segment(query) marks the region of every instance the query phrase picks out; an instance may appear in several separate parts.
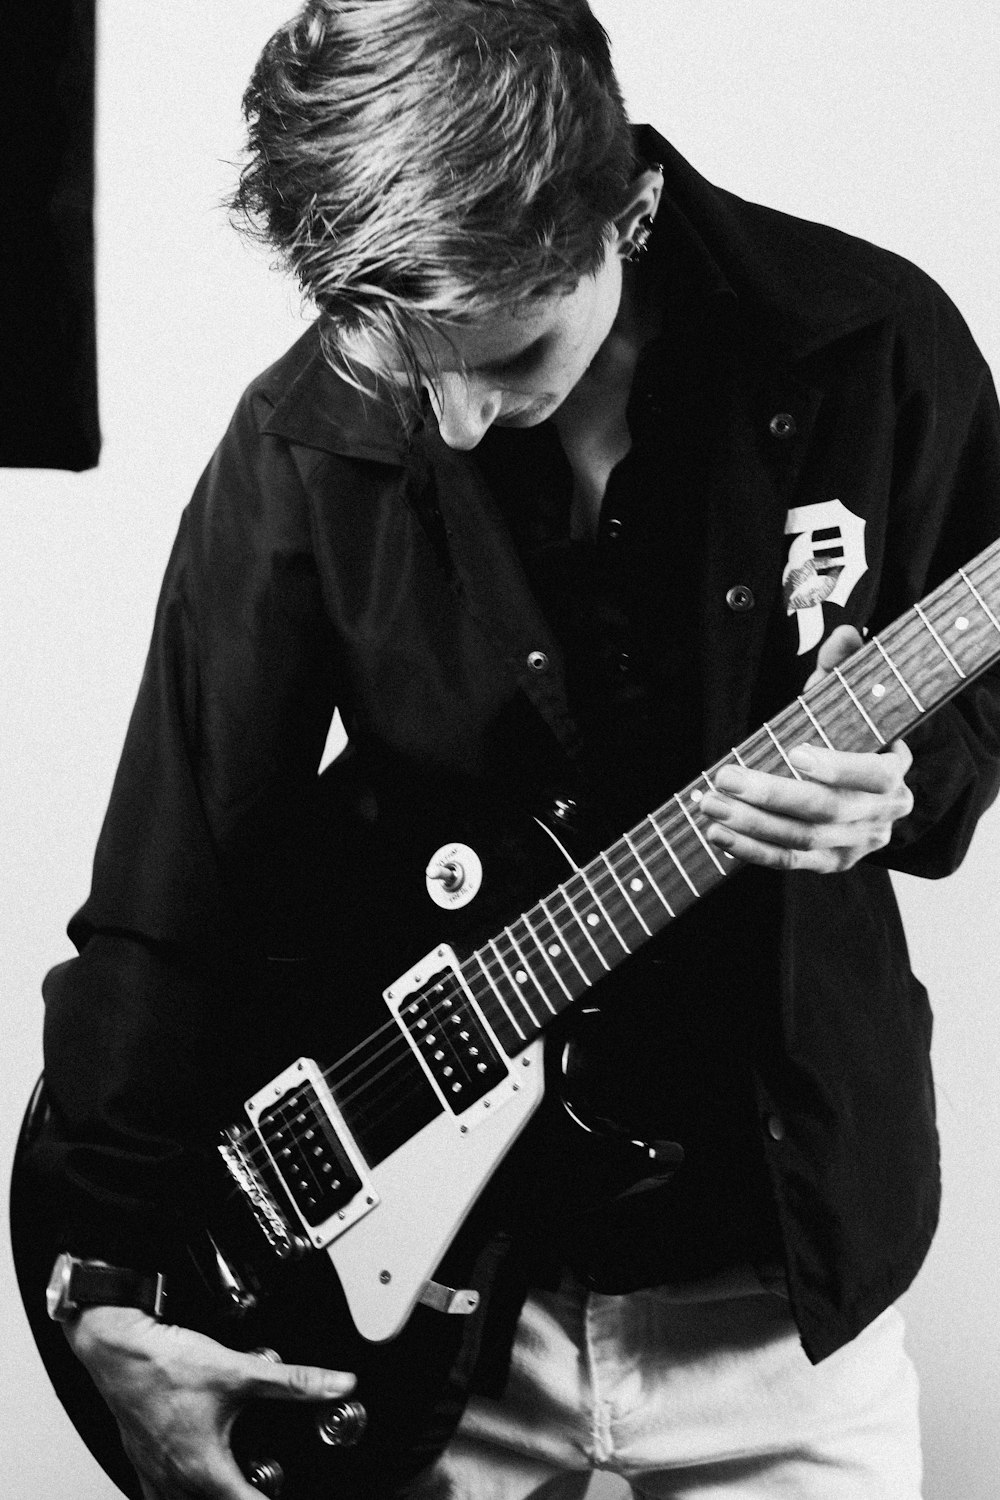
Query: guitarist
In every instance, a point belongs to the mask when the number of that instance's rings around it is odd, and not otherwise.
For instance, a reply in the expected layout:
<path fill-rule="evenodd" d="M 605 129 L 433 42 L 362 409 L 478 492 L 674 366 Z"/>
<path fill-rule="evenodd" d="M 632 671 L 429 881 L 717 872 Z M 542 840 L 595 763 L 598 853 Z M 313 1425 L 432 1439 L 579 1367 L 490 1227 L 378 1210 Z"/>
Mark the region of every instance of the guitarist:
<path fill-rule="evenodd" d="M 318 321 L 245 395 L 181 523 L 87 901 L 69 928 L 80 955 L 47 976 L 46 1074 L 52 1119 L 34 1153 L 60 1205 L 57 1248 L 84 1261 L 82 1306 L 54 1310 L 116 1418 L 146 1500 L 252 1500 L 226 1435 L 246 1399 L 315 1403 L 352 1390 L 350 1371 L 265 1361 L 170 1321 L 170 1285 L 205 1206 L 191 1145 L 304 1048 L 296 977 L 323 968 L 326 1025 L 348 1026 L 359 989 L 343 956 L 368 892 L 352 889 L 367 843 L 443 788 L 456 816 L 486 806 L 538 808 L 568 838 L 591 810 L 618 831 L 658 804 L 1000 533 L 1000 420 L 989 374 L 957 311 L 928 277 L 884 250 L 745 202 L 708 184 L 653 130 L 629 128 L 602 31 L 580 0 L 311 0 L 265 48 L 245 97 L 250 149 L 234 205 L 316 300 Z M 458 1432 L 410 1486 L 424 1496 L 578 1497 L 593 1466 L 620 1472 L 646 1495 L 918 1496 L 921 1484 L 915 1382 L 894 1303 L 919 1269 L 937 1223 L 938 1177 L 926 993 L 910 972 L 887 870 L 939 876 L 955 868 L 998 784 L 1000 677 L 991 672 L 885 753 L 796 747 L 788 776 L 730 767 L 702 801 L 711 848 L 749 866 L 609 982 L 618 1002 L 572 1036 L 566 1103 L 614 1136 L 680 1143 L 681 1169 L 613 1186 L 567 1143 L 559 1104 L 517 1150 L 517 1188 L 494 1194 L 509 1254 L 475 1335 L 481 1347 Z M 351 751 L 316 780 L 334 708 L 340 708 Z M 157 1272 L 167 1279 L 166 1316 L 151 1300 Z"/>

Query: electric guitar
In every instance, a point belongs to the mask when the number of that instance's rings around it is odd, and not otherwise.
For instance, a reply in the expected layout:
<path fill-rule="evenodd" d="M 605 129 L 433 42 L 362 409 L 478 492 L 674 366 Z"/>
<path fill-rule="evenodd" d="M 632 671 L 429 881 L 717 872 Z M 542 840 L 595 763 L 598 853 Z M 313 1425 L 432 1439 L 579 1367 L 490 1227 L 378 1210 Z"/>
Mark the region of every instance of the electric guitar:
<path fill-rule="evenodd" d="M 319 1410 L 282 1402 L 250 1402 L 234 1426 L 233 1448 L 252 1483 L 265 1494 L 296 1500 L 387 1494 L 397 1478 L 431 1460 L 457 1418 L 461 1404 L 431 1398 L 460 1352 L 480 1299 L 482 1267 L 462 1239 L 475 1205 L 542 1101 L 546 1082 L 545 1042 L 565 1013 L 677 917 L 733 874 L 739 864 L 707 842 L 700 804 L 721 765 L 731 763 L 795 777 L 788 751 L 803 741 L 849 751 L 878 750 L 904 735 L 1000 657 L 1000 547 L 996 542 L 695 780 L 583 863 L 568 853 L 558 827 L 537 823 L 537 844 L 526 860 L 543 895 L 526 907 L 504 906 L 509 884 L 494 877 L 490 850 L 445 827 L 410 841 L 397 855 L 394 897 L 408 883 L 421 921 L 403 926 L 403 957 L 386 932 L 379 983 L 376 951 L 367 1014 L 375 1027 L 333 1061 L 313 1055 L 294 1057 L 245 1101 L 244 1112 L 204 1146 L 218 1179 L 218 1215 L 191 1254 L 201 1280 L 170 1301 L 167 1316 L 238 1347 L 271 1350 L 286 1360 L 358 1371 L 357 1396 Z M 57 1252 L 30 1165 L 30 1146 L 42 1123 L 44 1103 L 36 1100 L 25 1124 L 11 1192 L 15 1257 L 28 1315 L 57 1392 L 91 1450 L 126 1494 L 140 1500 L 138 1484 L 119 1447 L 114 1423 L 42 1308 L 42 1290 Z M 666 1174 L 674 1163 L 668 1142 L 645 1145 L 648 1169 Z"/>

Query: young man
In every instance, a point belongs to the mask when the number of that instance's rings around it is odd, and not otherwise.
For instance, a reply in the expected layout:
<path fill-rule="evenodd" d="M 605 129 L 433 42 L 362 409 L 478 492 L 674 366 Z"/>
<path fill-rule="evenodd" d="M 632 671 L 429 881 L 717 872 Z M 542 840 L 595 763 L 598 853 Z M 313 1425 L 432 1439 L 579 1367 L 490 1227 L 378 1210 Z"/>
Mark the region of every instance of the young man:
<path fill-rule="evenodd" d="M 486 1199 L 508 1255 L 472 1328 L 480 1351 L 458 1433 L 406 1483 L 424 1496 L 580 1496 L 594 1466 L 620 1471 L 642 1495 L 918 1496 L 915 1386 L 893 1304 L 918 1270 L 937 1222 L 938 1182 L 926 993 L 910 973 L 886 867 L 939 876 L 956 865 L 997 786 L 1000 680 L 987 674 L 903 742 L 875 754 L 808 733 L 765 768 L 732 763 L 731 749 L 1000 532 L 1000 424 L 989 374 L 955 309 L 925 276 L 889 253 L 736 199 L 704 182 L 653 130 L 628 128 L 602 31 L 580 0 L 313 0 L 266 48 L 246 96 L 251 148 L 237 203 L 317 301 L 318 324 L 248 390 L 183 519 L 87 902 L 70 927 L 80 956 L 49 975 L 46 1073 L 53 1120 L 42 1154 L 65 1203 L 59 1248 L 109 1267 L 184 1278 L 184 1246 L 207 1207 L 191 1148 L 301 1052 L 345 1052 L 362 975 L 379 973 L 380 947 L 409 923 L 401 888 L 414 859 L 426 912 L 475 894 L 479 825 L 506 849 L 519 811 L 567 841 L 592 819 L 618 835 L 715 762 L 730 757 L 685 812 L 706 870 L 748 866 L 596 988 L 590 1015 L 562 1031 L 567 1072 Z M 266 1361 L 98 1295 L 65 1328 L 116 1417 L 146 1498 L 254 1495 L 227 1445 L 234 1414 L 249 1397 L 315 1403 L 351 1391 L 351 1374 Z M 649 1143 L 641 1170 L 609 1177 L 600 1135 Z M 339 706 L 351 749 L 317 780 L 332 715 Z M 366 878 L 371 847 L 396 849 L 385 893 Z M 527 885 L 517 910 L 551 884 L 517 853 Z"/>

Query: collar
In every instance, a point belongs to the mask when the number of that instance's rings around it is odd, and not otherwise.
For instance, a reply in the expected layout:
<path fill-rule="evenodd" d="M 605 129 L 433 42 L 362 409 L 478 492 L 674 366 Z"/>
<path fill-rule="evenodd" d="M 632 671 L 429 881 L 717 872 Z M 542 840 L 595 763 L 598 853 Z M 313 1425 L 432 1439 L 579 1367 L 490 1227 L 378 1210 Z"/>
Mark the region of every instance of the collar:
<path fill-rule="evenodd" d="M 851 236 L 746 201 L 706 181 L 650 126 L 635 127 L 636 153 L 642 161 L 663 163 L 666 183 L 648 264 L 650 273 L 667 275 L 681 263 L 696 294 L 730 299 L 747 325 L 793 362 L 885 316 L 892 304 L 896 280 L 904 262 Z M 273 408 L 262 430 L 299 445 L 345 456 L 396 464 L 404 462 L 413 436 L 390 401 L 361 394 L 333 372 L 323 359 L 317 322 L 252 386 Z"/>
<path fill-rule="evenodd" d="M 891 308 L 903 261 L 848 234 L 747 201 L 706 181 L 654 128 L 642 124 L 635 129 L 637 155 L 642 161 L 663 163 L 665 183 L 653 244 L 667 242 L 666 254 L 680 259 L 703 294 L 732 297 L 742 320 L 792 360 L 801 359 L 823 347 L 884 317 Z"/>

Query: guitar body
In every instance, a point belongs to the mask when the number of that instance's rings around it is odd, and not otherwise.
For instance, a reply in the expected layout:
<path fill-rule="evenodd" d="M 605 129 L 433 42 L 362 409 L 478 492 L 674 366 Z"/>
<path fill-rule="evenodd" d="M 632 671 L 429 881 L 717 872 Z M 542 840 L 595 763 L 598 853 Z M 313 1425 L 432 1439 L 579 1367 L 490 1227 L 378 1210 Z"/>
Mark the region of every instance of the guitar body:
<path fill-rule="evenodd" d="M 270 1349 L 283 1360 L 355 1371 L 369 1425 L 354 1448 L 318 1433 L 315 1410 L 283 1402 L 253 1403 L 237 1418 L 232 1444 L 245 1471 L 263 1492 L 287 1500 L 362 1500 L 391 1496 L 440 1451 L 461 1411 L 460 1383 L 450 1379 L 456 1362 L 469 1364 L 483 1319 L 475 1311 L 500 1251 L 489 1232 L 495 1203 L 537 1198 L 543 1156 L 563 1191 L 584 1183 L 588 1199 L 626 1198 L 666 1182 L 684 1153 L 672 1140 L 632 1140 L 603 1100 L 589 1111 L 542 1105 L 546 1078 L 572 1078 L 573 1031 L 590 1010 L 618 1001 L 612 972 L 738 867 L 706 839 L 700 802 L 720 766 L 735 763 L 780 776 L 795 774 L 788 751 L 805 741 L 844 751 L 878 751 L 914 727 L 1000 657 L 1000 540 L 701 775 L 596 853 L 567 846 L 574 809 L 558 802 L 547 825 L 509 805 L 483 806 L 469 787 L 401 789 L 376 810 L 351 797 L 349 761 L 328 828 L 319 809 L 306 821 L 322 854 L 322 879 L 312 879 L 300 840 L 287 856 L 292 913 L 311 888 L 320 894 L 302 925 L 317 938 L 303 1004 L 260 1017 L 260 1074 L 237 1117 L 208 1122 L 203 1148 L 219 1182 L 204 1229 L 190 1245 L 190 1270 L 171 1276 L 167 1317 L 241 1349 Z M 94 1454 L 126 1495 L 142 1500 L 109 1414 L 44 1311 L 43 1289 L 61 1245 L 42 1170 L 46 1109 L 39 1094 L 26 1118 L 12 1180 L 12 1231 L 19 1282 L 36 1339 L 61 1400 Z M 584 1125 L 585 1167 L 557 1134 L 571 1114 Z"/>
<path fill-rule="evenodd" d="M 477 1343 L 482 1316 L 475 1307 L 497 1252 L 487 1227 L 463 1223 L 543 1099 L 545 1071 L 543 1040 L 533 1040 L 505 1064 L 504 1075 L 461 1115 L 440 1107 L 430 1082 L 400 1039 L 383 991 L 443 948 L 461 951 L 483 927 L 515 916 L 526 892 L 570 872 L 566 857 L 538 823 L 505 806 L 480 819 L 444 814 L 430 801 L 410 813 L 391 839 L 370 834 L 364 864 L 354 866 L 352 890 L 336 889 L 336 932 L 356 935 L 349 950 L 333 936 L 325 956 L 330 1003 L 320 1024 L 312 1005 L 309 1034 L 296 1038 L 281 1030 L 273 1079 L 295 1074 L 297 1046 L 307 1051 L 351 1149 L 362 1138 L 360 1161 L 366 1212 L 329 1243 L 277 1255 L 218 1154 L 216 1129 L 205 1136 L 206 1171 L 217 1180 L 218 1213 L 191 1249 L 190 1275 L 170 1278 L 166 1317 L 239 1349 L 272 1351 L 284 1361 L 354 1371 L 368 1423 L 357 1446 L 331 1446 L 317 1432 L 332 1410 L 279 1401 L 250 1403 L 236 1422 L 232 1446 L 246 1474 L 280 1465 L 282 1500 L 383 1495 L 434 1458 L 460 1415 L 461 1402 L 447 1381 L 454 1362 Z M 47 1129 L 48 1105 L 40 1081 L 22 1127 L 12 1184 L 11 1217 L 17 1275 L 36 1343 L 60 1400 L 96 1459 L 125 1494 L 141 1500 L 137 1479 L 119 1444 L 116 1424 L 44 1307 L 44 1290 L 54 1259 L 63 1250 L 34 1151 Z M 339 1053 L 353 1054 L 359 1038 L 382 1032 L 395 1044 L 394 1082 L 410 1095 L 408 1109 L 396 1110 L 389 1083 L 388 1124 L 365 1136 L 360 1124 L 371 1106 L 351 1112 L 351 1069 L 339 1087 L 323 1079 Z M 461 888 L 434 900 L 440 880 L 427 874 L 440 850 L 468 866 Z M 452 1313 L 419 1301 L 432 1281 L 463 1294 Z M 268 1186 L 301 1239 L 305 1238 L 280 1181 L 269 1171 Z"/>

